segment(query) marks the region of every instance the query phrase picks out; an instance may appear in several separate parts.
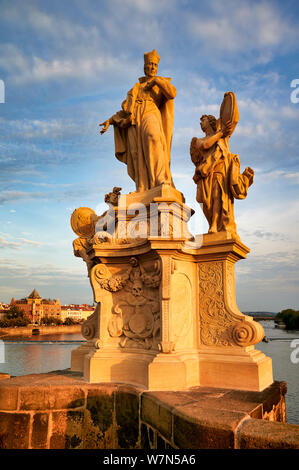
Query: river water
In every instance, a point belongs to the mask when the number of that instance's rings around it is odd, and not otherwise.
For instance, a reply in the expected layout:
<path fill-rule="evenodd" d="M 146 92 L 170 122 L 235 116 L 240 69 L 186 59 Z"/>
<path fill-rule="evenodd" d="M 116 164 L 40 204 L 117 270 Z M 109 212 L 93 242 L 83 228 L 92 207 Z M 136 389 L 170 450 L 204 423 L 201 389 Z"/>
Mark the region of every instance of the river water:
<path fill-rule="evenodd" d="M 62 370 L 70 367 L 71 351 L 84 342 L 83 336 L 76 334 L 70 334 L 38 336 L 8 340 L 4 340 L 5 363 L 0 363 L 0 372 L 4 372 L 14 376 L 36 373 L 41 373 L 56 370 Z M 299 362 L 295 363 L 291 359 L 291 354 L 299 359 L 299 331 L 294 331 L 290 332 L 275 328 L 274 321 L 263 321 L 262 324 L 269 342 L 261 342 L 255 347 L 273 359 L 273 371 L 275 380 L 287 382 L 288 390 L 286 398 L 287 420 L 290 423 L 299 424 Z M 298 353 L 291 347 L 293 339 L 298 339 Z"/>

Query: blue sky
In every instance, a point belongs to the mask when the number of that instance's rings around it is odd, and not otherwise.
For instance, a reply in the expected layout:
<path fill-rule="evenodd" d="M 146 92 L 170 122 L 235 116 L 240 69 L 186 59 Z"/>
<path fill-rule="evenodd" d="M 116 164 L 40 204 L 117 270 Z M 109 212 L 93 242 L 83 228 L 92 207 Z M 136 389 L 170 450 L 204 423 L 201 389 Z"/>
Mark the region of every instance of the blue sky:
<path fill-rule="evenodd" d="M 246 260 L 236 263 L 237 300 L 240 309 L 277 311 L 287 307 L 299 308 L 299 245 L 299 182 L 298 131 L 299 103 L 291 103 L 291 80 L 299 78 L 298 61 L 298 1 L 265 1 L 111 0 L 34 1 L 0 0 L 0 77 L 5 83 L 5 102 L 0 105 L 0 301 L 23 297 L 36 288 L 43 297 L 60 298 L 61 302 L 92 302 L 92 294 L 83 261 L 73 256 L 72 241 L 75 237 L 69 225 L 70 216 L 75 207 L 88 206 L 101 213 L 105 210 L 104 195 L 116 185 L 123 188 L 123 193 L 134 190 L 134 184 L 127 175 L 125 166 L 115 159 L 112 129 L 103 136 L 99 135 L 98 124 L 118 110 L 128 91 L 143 73 L 143 53 L 155 48 L 160 56 L 159 75 L 170 76 L 177 89 L 172 157 L 172 174 L 177 188 L 184 193 L 187 203 L 196 210 L 190 229 L 206 231 L 207 226 L 195 201 L 196 187 L 192 180 L 194 169 L 188 153 L 191 137 L 201 135 L 200 116 L 205 113 L 218 115 L 224 92 L 230 90 L 236 93 L 241 118 L 230 143 L 231 151 L 239 154 L 242 168 L 250 165 L 255 171 L 255 181 L 245 201 L 236 201 L 235 210 L 239 235 L 251 251 Z"/>

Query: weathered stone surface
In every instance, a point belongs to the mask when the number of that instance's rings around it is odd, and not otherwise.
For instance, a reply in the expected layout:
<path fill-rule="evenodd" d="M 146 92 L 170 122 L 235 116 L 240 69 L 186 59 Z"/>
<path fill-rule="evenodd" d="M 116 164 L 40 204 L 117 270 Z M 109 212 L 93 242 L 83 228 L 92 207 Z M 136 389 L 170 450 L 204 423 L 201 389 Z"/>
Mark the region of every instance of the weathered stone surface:
<path fill-rule="evenodd" d="M 85 393 L 83 389 L 75 386 L 63 387 L 40 386 L 36 385 L 33 387 L 24 387 L 20 388 L 20 409 L 27 410 L 36 410 L 40 409 L 42 410 L 59 409 L 76 408 L 84 405 L 85 397 Z"/>
<path fill-rule="evenodd" d="M 10 375 L 5 373 L 0 373 L 0 380 L 3 380 L 11 378 L 10 377 Z"/>
<path fill-rule="evenodd" d="M 285 422 L 286 418 L 285 413 L 285 395 L 287 391 L 286 382 L 280 382 L 276 381 L 261 392 L 233 390 L 226 394 L 223 403 L 224 408 L 227 401 L 230 405 L 231 409 L 239 410 L 243 410 L 249 413 L 252 418 L 266 419 L 272 421 L 278 421 Z"/>
<path fill-rule="evenodd" d="M 278 414 L 273 413 L 273 407 L 278 410 L 284 403 L 285 383 L 277 382 L 262 392 L 251 392 L 236 390 L 218 389 L 210 387 L 196 387 L 183 391 L 167 391 L 145 392 L 140 388 L 119 384 L 89 384 L 83 381 L 82 376 L 67 371 L 14 378 L 0 382 L 0 402 L 3 407 L 0 411 L 0 448 L 83 448 L 87 449 L 148 448 L 162 448 L 169 446 L 176 448 L 231 448 L 235 446 L 243 448 L 298 448 L 299 436 L 299 426 L 265 421 L 279 418 Z M 19 388 L 22 393 L 21 406 L 27 406 L 29 411 L 22 410 L 16 411 Z M 73 407 L 82 404 L 82 394 L 87 397 L 82 406 L 72 410 L 67 408 L 71 402 Z M 65 406 L 61 410 L 42 407 Z M 256 417 L 264 417 L 264 421 L 260 419 L 250 419 Z M 34 398 L 37 402 L 34 406 Z"/>
<path fill-rule="evenodd" d="M 159 406 L 166 413 L 165 409 L 167 408 L 169 413 L 168 424 L 170 423 L 171 412 L 176 408 L 191 404 L 204 408 L 218 410 L 216 409 L 245 413 L 254 418 L 263 418 L 263 400 L 269 400 L 273 390 L 275 402 L 279 400 L 276 392 L 280 390 L 280 382 L 277 382 L 263 392 L 250 392 L 238 390 L 231 390 L 209 387 L 194 387 L 187 391 L 177 391 L 145 392 L 142 396 L 142 417 L 146 422 L 155 426 L 167 435 L 167 430 L 162 427 L 165 426 L 165 420 L 160 419 Z M 283 395 L 279 397 L 283 400 Z"/>
<path fill-rule="evenodd" d="M 27 449 L 29 444 L 29 431 L 30 415 L 23 413 L 8 413 L 0 412 L 0 449 Z"/>
<path fill-rule="evenodd" d="M 115 394 L 115 406 L 117 429 L 118 446 L 123 449 L 132 449 L 137 447 L 139 435 L 139 393 L 130 387 L 121 386 L 119 390 Z"/>
<path fill-rule="evenodd" d="M 76 448 L 78 449 L 83 448 L 83 437 L 84 411 L 75 411 L 71 410 L 64 412 L 60 411 L 56 411 L 52 413 L 52 434 L 50 440 L 50 449 L 69 449 Z"/>
<path fill-rule="evenodd" d="M 169 399 L 167 404 L 159 399 L 159 395 L 163 397 L 163 392 L 154 393 L 145 393 L 142 395 L 141 408 L 141 420 L 157 429 L 163 435 L 170 441 L 172 437 L 172 419 L 173 421 L 172 410 L 173 406 L 169 405 Z"/>
<path fill-rule="evenodd" d="M 238 436 L 238 447 L 241 449 L 299 449 L 299 426 L 286 423 L 272 422 L 269 421 L 252 419 L 242 423 Z"/>
<path fill-rule="evenodd" d="M 225 410 L 210 410 L 203 408 L 199 408 L 198 405 L 191 404 L 183 407 L 178 407 L 174 413 L 174 444 L 180 448 L 185 449 L 230 449 L 234 448 L 234 432 L 238 425 L 247 415 L 244 413 L 232 412 Z"/>
<path fill-rule="evenodd" d="M 113 390 L 102 390 L 92 389 L 88 391 L 86 408 L 89 412 L 94 426 L 97 426 L 103 433 L 111 426 L 113 418 L 114 401 Z"/>
<path fill-rule="evenodd" d="M 140 445 L 141 449 L 151 449 L 151 442 L 149 436 L 149 428 L 145 424 L 141 423 L 140 434 Z"/>
<path fill-rule="evenodd" d="M 69 387 L 59 387 L 51 388 L 50 392 L 52 397 L 56 399 L 51 404 L 53 409 L 62 409 L 82 407 L 85 401 L 85 392 L 83 388 L 71 386 Z"/>
<path fill-rule="evenodd" d="M 46 387 L 32 386 L 27 387 L 23 387 L 19 389 L 19 409 L 24 410 L 43 410 L 51 408 L 50 404 L 49 389 Z"/>
<path fill-rule="evenodd" d="M 36 449 L 43 449 L 47 448 L 48 427 L 49 417 L 48 413 L 35 413 L 33 419 L 32 429 L 31 442 L 31 448 Z"/>
<path fill-rule="evenodd" d="M 100 386 L 88 389 L 85 415 L 84 434 L 84 448 L 90 449 L 95 448 L 117 448 L 114 421 L 114 386 Z"/>
<path fill-rule="evenodd" d="M 0 410 L 15 410 L 17 409 L 18 397 L 18 389 L 17 387 L 5 386 L 3 382 L 1 382 L 0 393 Z"/>

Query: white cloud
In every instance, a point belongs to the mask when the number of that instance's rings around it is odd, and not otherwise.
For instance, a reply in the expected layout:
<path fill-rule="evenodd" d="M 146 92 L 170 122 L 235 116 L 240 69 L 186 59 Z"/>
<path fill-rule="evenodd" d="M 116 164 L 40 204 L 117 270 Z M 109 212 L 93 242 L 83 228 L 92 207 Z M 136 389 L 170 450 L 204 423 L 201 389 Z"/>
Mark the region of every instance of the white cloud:
<path fill-rule="evenodd" d="M 26 244 L 36 246 L 38 247 L 43 245 L 43 243 L 36 241 L 30 240 L 23 238 L 19 238 L 18 236 L 17 240 L 19 240 L 23 243 L 21 244 Z"/>
<path fill-rule="evenodd" d="M 282 178 L 288 181 L 289 183 L 294 184 L 299 184 L 299 172 L 297 171 L 291 172 L 293 171 L 278 170 L 274 170 L 268 173 L 267 174 L 267 178 L 271 180 L 272 179 L 280 179 Z"/>
<path fill-rule="evenodd" d="M 0 204 L 13 201 L 20 200 L 33 199 L 37 199 L 45 197 L 45 194 L 41 193 L 32 193 L 24 191 L 14 190 L 2 190 L 4 191 L 0 191 Z"/>
<path fill-rule="evenodd" d="M 282 117 L 287 118 L 285 119 L 298 120 L 299 118 L 299 109 L 294 107 L 294 104 L 293 106 L 289 105 L 290 106 L 285 106 L 281 107 L 281 113 Z"/>
<path fill-rule="evenodd" d="M 79 135 L 87 134 L 90 129 L 88 123 L 83 123 L 70 119 L 58 119 L 40 120 L 36 119 L 10 120 L 5 120 L 0 118 L 0 124 L 3 130 L 3 133 L 9 134 L 9 139 L 13 136 L 31 140 L 34 139 L 43 139 L 72 138 Z"/>
<path fill-rule="evenodd" d="M 69 268 L 63 268 L 59 266 L 56 266 L 50 263 L 41 264 L 36 262 L 35 260 L 31 260 L 30 264 L 27 264 L 16 259 L 8 258 L 0 258 L 0 277 L 4 277 L 13 276 L 14 279 L 20 278 L 29 279 L 31 283 L 50 281 L 56 282 L 57 280 L 67 282 L 72 282 L 76 281 L 81 282 L 84 278 L 81 273 L 85 271 L 85 266 L 74 265 L 78 267 L 77 268 L 73 266 Z"/>
<path fill-rule="evenodd" d="M 236 136 L 247 137 L 253 137 L 262 136 L 266 135 L 267 131 L 267 128 L 260 123 L 252 124 L 254 123 L 250 123 L 245 125 L 239 124 L 238 124 L 234 132 L 235 137 Z"/>
<path fill-rule="evenodd" d="M 0 236 L 0 249 L 6 249 L 4 248 L 15 249 L 19 250 L 21 246 L 20 243 L 6 240 L 4 237 Z"/>
<path fill-rule="evenodd" d="M 241 211 L 237 218 L 237 223 L 238 231 L 245 244 L 250 246 L 254 244 L 254 252 L 255 256 L 266 258 L 270 255 L 280 252 L 289 252 L 291 258 L 298 245 L 299 221 L 299 217 L 294 217 L 294 214 L 299 214 L 299 201 L 294 200 L 286 204 L 284 201 L 280 203 L 267 201 L 267 204 L 263 204 Z"/>
<path fill-rule="evenodd" d="M 35 55 L 33 57 L 27 56 L 15 45 L 10 43 L 0 45 L 0 65 L 9 75 L 11 80 L 17 85 L 32 83 L 44 82 L 49 80 L 66 79 L 84 79 L 93 78 L 101 74 L 108 76 L 109 74 L 125 72 L 128 63 L 120 62 L 118 58 L 107 54 L 99 54 L 98 52 L 88 56 L 89 49 L 85 50 L 85 55 L 75 55 L 75 57 L 61 58 L 55 58 L 50 60 L 46 60 Z"/>
<path fill-rule="evenodd" d="M 125 7 L 126 10 L 130 9 L 134 11 L 138 11 L 145 14 L 155 14 L 163 10 L 168 10 L 173 7 L 177 4 L 177 0 L 171 0 L 171 2 L 164 2 L 160 0 L 150 0 L 152 1 L 144 0 L 127 0 L 124 3 L 123 0 L 109 0 L 113 10 Z"/>
<path fill-rule="evenodd" d="M 274 5 L 267 1 L 259 2 L 246 1 L 238 2 L 234 0 L 228 0 L 224 3 L 214 0 L 211 1 L 212 15 L 190 13 L 188 24 L 188 28 L 195 38 L 199 39 L 205 47 L 211 50 L 231 53 L 242 52 L 261 51 L 261 55 L 257 58 L 261 62 L 267 63 L 271 57 L 271 50 L 280 46 L 289 45 L 294 42 L 297 35 L 295 27 L 283 17 L 281 13 Z"/>
<path fill-rule="evenodd" d="M 86 41 L 93 44 L 100 42 L 100 34 L 98 29 L 94 26 L 90 26 L 85 27 L 73 21 L 71 21 L 58 14 L 53 14 L 40 10 L 33 4 L 28 1 L 26 3 L 15 1 L 13 5 L 9 3 L 2 7 L 1 11 L 1 15 L 3 19 L 14 24 L 17 23 L 19 27 L 23 28 L 26 27 L 36 31 L 40 34 L 56 38 L 60 40 L 81 41 Z"/>
<path fill-rule="evenodd" d="M 7 249 L 5 248 L 19 250 L 21 249 L 23 245 L 29 245 L 39 247 L 43 245 L 43 243 L 36 241 L 20 237 L 16 237 L 14 241 L 10 235 L 6 234 L 2 234 L 0 237 L 0 249 Z"/>

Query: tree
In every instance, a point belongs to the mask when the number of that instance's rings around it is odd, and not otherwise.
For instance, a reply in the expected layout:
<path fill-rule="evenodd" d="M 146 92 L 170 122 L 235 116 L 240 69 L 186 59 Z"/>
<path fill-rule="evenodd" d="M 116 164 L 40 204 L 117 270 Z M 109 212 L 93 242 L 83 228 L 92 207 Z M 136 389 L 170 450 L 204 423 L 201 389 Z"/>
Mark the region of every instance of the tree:
<path fill-rule="evenodd" d="M 299 329 L 299 311 L 297 311 L 293 309 L 285 309 L 277 314 L 276 319 L 279 320 L 283 321 L 286 327 L 286 329 L 290 330 Z"/>
<path fill-rule="evenodd" d="M 12 305 L 8 310 L 6 317 L 8 320 L 13 319 L 22 318 L 26 316 L 24 311 L 15 305 Z"/>
<path fill-rule="evenodd" d="M 47 325 L 53 325 L 51 324 L 57 325 L 61 325 L 62 323 L 61 319 L 54 316 L 44 316 L 46 317 L 42 317 L 40 321 L 40 324 Z"/>
<path fill-rule="evenodd" d="M 76 321 L 73 319 L 69 317 L 65 319 L 64 324 L 65 325 L 72 325 L 76 324 Z"/>
<path fill-rule="evenodd" d="M 14 305 L 9 308 L 9 309 L 4 320 L 1 321 L 0 326 L 3 327 L 26 326 L 30 324 L 30 320 L 23 310 L 22 310 L 15 305 Z"/>

